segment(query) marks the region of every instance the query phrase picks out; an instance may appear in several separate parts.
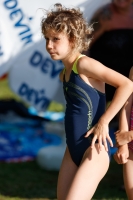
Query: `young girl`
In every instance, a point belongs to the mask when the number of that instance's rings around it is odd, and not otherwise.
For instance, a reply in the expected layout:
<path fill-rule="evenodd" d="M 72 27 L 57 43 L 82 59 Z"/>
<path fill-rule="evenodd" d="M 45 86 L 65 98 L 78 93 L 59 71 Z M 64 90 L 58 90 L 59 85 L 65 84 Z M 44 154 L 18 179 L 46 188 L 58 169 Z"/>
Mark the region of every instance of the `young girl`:
<path fill-rule="evenodd" d="M 64 65 L 64 69 L 60 74 L 60 78 L 63 83 L 64 93 L 66 101 L 65 122 L 66 141 L 67 146 L 59 174 L 57 190 L 57 196 L 58 200 L 87 200 L 91 199 L 99 183 L 106 173 L 108 169 L 110 160 L 110 150 L 109 145 L 113 146 L 112 141 L 108 133 L 109 123 L 116 114 L 121 108 L 129 97 L 133 90 L 133 84 L 129 79 L 118 73 L 104 66 L 97 61 L 81 54 L 81 52 L 87 49 L 89 45 L 92 26 L 88 26 L 80 10 L 75 8 L 66 8 L 59 4 L 55 4 L 54 8 L 47 12 L 47 17 L 42 19 L 41 25 L 42 33 L 46 40 L 46 48 L 48 52 L 53 60 L 61 60 Z M 109 84 L 115 87 L 116 91 L 111 103 L 107 110 L 105 111 L 106 104 L 105 97 L 105 83 Z"/>
<path fill-rule="evenodd" d="M 124 164 L 123 167 L 123 171 L 124 183 L 127 195 L 129 200 L 133 200 L 133 159 L 133 94 L 132 94 L 126 103 L 121 111 L 120 120 L 120 130 L 116 132 L 116 140 L 117 146 L 119 146 L 117 153 L 114 156 L 115 159 L 118 164 Z M 133 81 L 133 67 L 132 67 L 129 74 L 129 78 Z M 128 131 L 129 130 L 131 131 Z"/>

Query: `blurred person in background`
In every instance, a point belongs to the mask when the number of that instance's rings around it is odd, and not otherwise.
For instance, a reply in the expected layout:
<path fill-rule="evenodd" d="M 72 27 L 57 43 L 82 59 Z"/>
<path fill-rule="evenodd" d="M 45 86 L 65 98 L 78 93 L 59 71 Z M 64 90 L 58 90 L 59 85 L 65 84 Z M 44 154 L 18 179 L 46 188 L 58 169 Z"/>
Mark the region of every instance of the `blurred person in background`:
<path fill-rule="evenodd" d="M 133 0 L 113 0 L 109 3 L 108 3 L 102 7 L 97 10 L 92 17 L 90 23 L 91 24 L 93 23 L 94 30 L 93 32 L 91 44 L 87 54 L 88 55 L 104 64 L 106 66 L 126 76 L 127 77 L 129 77 L 129 72 L 131 68 L 133 65 Z M 106 97 L 107 105 L 111 100 L 115 92 L 114 88 L 110 85 L 106 85 Z M 112 130 L 113 128 L 117 130 L 118 126 L 118 114 L 112 121 L 111 126 Z M 124 188 L 123 184 L 120 188 L 120 189 L 124 190 Z"/>
<path fill-rule="evenodd" d="M 105 65 L 106 66 L 128 77 L 128 76 L 131 66 L 133 66 L 133 0 L 112 0 L 112 1 L 101 8 L 98 9 L 93 16 L 90 23 L 92 24 L 93 22 L 94 31 L 92 37 L 93 38 L 88 52 L 87 53 L 89 56 L 99 61 Z M 113 96 L 115 91 L 113 87 L 109 85 L 106 85 L 106 98 L 107 102 L 110 102 Z"/>

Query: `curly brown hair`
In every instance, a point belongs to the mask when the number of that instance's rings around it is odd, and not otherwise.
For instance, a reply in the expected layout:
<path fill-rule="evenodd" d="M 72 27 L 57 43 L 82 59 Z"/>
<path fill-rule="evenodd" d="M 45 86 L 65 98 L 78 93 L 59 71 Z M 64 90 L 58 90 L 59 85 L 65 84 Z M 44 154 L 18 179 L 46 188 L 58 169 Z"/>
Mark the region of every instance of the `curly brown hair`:
<path fill-rule="evenodd" d="M 74 48 L 75 49 L 81 52 L 86 50 L 90 47 L 89 46 L 91 39 L 91 33 L 93 30 L 93 29 L 92 25 L 88 26 L 90 25 L 85 20 L 82 13 L 79 8 L 67 8 L 63 6 L 59 3 L 57 3 L 53 6 L 55 7 L 49 11 L 46 11 L 46 16 L 48 17 L 43 17 L 41 21 L 41 30 L 44 37 L 47 32 L 47 31 L 52 29 L 53 31 L 58 32 L 63 32 L 66 34 L 67 34 L 69 41 L 73 42 Z"/>

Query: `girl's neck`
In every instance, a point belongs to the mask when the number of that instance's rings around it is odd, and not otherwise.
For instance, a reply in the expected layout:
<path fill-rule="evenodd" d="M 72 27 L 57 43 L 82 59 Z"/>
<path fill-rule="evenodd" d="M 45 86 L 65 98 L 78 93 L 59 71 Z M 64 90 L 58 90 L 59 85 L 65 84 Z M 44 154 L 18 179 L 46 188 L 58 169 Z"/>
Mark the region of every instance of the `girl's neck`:
<path fill-rule="evenodd" d="M 78 52 L 78 53 L 73 54 L 69 56 L 63 60 L 62 61 L 65 67 L 65 68 L 69 69 L 70 67 L 71 69 L 75 61 L 78 57 L 79 56 L 82 54 Z"/>

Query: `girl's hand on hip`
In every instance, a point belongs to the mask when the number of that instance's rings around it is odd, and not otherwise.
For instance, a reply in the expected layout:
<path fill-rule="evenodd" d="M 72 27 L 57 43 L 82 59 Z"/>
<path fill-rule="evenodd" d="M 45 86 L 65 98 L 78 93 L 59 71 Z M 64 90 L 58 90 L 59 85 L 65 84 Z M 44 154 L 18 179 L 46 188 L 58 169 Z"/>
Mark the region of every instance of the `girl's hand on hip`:
<path fill-rule="evenodd" d="M 100 152 L 103 148 L 103 144 L 104 146 L 106 151 L 108 151 L 107 139 L 108 141 L 109 142 L 111 147 L 113 147 L 113 143 L 108 133 L 109 131 L 108 124 L 104 124 L 98 123 L 90 129 L 86 134 L 85 137 L 87 137 L 91 134 L 93 133 L 94 135 L 93 140 L 92 138 L 91 148 L 93 148 L 95 144 L 96 140 L 98 140 L 98 144 L 99 150 Z"/>

